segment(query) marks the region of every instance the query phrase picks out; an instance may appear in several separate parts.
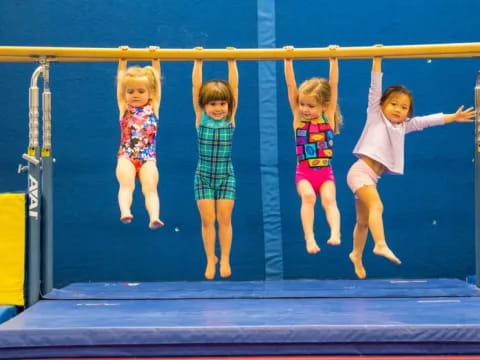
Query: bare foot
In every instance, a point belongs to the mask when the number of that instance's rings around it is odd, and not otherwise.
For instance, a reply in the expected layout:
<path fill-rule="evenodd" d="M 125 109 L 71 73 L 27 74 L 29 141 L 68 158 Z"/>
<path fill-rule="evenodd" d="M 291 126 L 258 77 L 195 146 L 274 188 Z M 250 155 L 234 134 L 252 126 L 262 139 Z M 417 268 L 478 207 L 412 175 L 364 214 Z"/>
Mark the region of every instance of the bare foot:
<path fill-rule="evenodd" d="M 401 262 L 395 255 L 388 247 L 384 241 L 383 243 L 379 243 L 375 244 L 373 251 L 374 254 L 385 257 L 391 261 L 397 264 L 401 264 Z"/>
<path fill-rule="evenodd" d="M 320 252 L 320 248 L 314 238 L 310 238 L 306 239 L 306 248 L 308 253 L 311 254 L 315 254 L 319 252 Z"/>
<path fill-rule="evenodd" d="M 155 220 L 151 220 L 149 224 L 149 228 L 153 230 L 156 229 L 160 228 L 164 226 L 164 223 L 159 219 L 153 219 Z"/>
<path fill-rule="evenodd" d="M 223 279 L 224 278 L 231 276 L 231 269 L 230 265 L 228 261 L 221 261 L 220 264 L 220 275 Z"/>
<path fill-rule="evenodd" d="M 133 219 L 133 215 L 131 214 L 124 214 L 126 215 L 121 215 L 120 220 L 121 222 L 125 224 L 129 224 L 131 223 Z"/>
<path fill-rule="evenodd" d="M 356 274 L 359 279 L 365 279 L 366 277 L 366 271 L 364 267 L 363 266 L 362 259 L 358 257 L 357 257 L 352 253 L 350 253 L 349 256 L 350 260 L 351 260 L 354 266 L 354 270 Z"/>
<path fill-rule="evenodd" d="M 335 246 L 337 246 L 341 244 L 341 241 L 340 236 L 332 236 L 327 240 L 327 244 Z"/>
<path fill-rule="evenodd" d="M 208 260 L 204 276 L 208 280 L 212 280 L 215 276 L 216 269 L 216 265 L 218 261 L 217 257 L 211 260 L 213 261 Z"/>

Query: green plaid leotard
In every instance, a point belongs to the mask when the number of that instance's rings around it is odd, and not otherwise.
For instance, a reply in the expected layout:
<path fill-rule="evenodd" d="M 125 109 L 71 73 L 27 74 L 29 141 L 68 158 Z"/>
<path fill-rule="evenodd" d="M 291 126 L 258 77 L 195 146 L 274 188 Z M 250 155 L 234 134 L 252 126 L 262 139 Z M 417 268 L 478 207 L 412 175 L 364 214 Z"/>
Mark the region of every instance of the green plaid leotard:
<path fill-rule="evenodd" d="M 234 128 L 230 122 L 225 119 L 219 120 L 213 120 L 203 113 L 200 124 L 197 129 L 198 141 L 198 153 L 199 157 L 197 167 L 195 174 L 194 187 L 196 200 L 207 199 L 226 199 L 235 200 L 235 178 L 233 166 L 231 158 L 232 140 Z"/>

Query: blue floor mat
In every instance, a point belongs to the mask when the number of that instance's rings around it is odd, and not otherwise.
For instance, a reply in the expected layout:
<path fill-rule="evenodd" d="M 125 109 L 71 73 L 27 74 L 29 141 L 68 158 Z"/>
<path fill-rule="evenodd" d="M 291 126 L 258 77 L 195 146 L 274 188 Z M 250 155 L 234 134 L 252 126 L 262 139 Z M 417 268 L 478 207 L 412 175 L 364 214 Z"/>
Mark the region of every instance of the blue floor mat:
<path fill-rule="evenodd" d="M 119 356 L 194 356 L 261 355 L 329 355 L 373 355 L 480 354 L 480 297 L 438 298 L 361 298 L 328 299 L 324 298 L 282 299 L 203 299 L 163 300 L 47 300 L 41 301 L 9 321 L 0 325 L 0 359 L 30 358 L 33 354 L 44 357 L 65 356 L 77 357 L 96 356 L 114 357 Z"/>
<path fill-rule="evenodd" d="M 418 279 L 412 280 L 392 279 L 390 280 L 299 280 L 234 282 L 222 281 L 142 283 L 75 283 L 60 289 L 55 289 L 44 297 L 47 299 L 187 299 L 224 298 L 329 298 L 392 297 L 453 297 L 480 296 L 480 289 L 473 285 L 457 279 Z"/>

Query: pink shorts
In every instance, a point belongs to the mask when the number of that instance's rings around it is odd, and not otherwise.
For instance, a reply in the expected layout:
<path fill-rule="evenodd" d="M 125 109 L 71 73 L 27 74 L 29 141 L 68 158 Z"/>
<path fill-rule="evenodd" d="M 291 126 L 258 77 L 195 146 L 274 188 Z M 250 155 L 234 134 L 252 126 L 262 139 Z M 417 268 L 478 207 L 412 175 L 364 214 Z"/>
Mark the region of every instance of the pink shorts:
<path fill-rule="evenodd" d="M 367 163 L 360 159 L 351 166 L 351 167 L 347 174 L 347 183 L 350 188 L 354 194 L 358 191 L 357 190 L 365 186 L 372 185 L 376 185 L 380 177 L 370 167 Z"/>
<path fill-rule="evenodd" d="M 335 180 L 332 167 L 328 166 L 315 169 L 313 169 L 307 166 L 299 164 L 296 169 L 295 183 L 298 184 L 300 180 L 305 180 L 309 182 L 317 195 L 319 195 L 321 186 L 327 181 L 330 181 L 334 182 Z"/>

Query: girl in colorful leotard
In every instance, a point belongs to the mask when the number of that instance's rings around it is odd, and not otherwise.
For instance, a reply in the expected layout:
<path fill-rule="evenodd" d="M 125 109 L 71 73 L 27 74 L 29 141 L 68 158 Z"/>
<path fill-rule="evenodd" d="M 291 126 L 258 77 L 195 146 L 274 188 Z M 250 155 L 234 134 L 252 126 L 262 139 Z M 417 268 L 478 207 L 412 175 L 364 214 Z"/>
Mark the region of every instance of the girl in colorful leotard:
<path fill-rule="evenodd" d="M 284 62 L 285 77 L 288 90 L 288 97 L 293 116 L 293 125 L 295 134 L 297 163 L 295 180 L 297 191 L 301 199 L 300 215 L 305 239 L 307 252 L 311 254 L 319 253 L 320 248 L 316 241 L 314 233 L 314 211 L 317 194 L 321 199 L 321 203 L 326 214 L 326 218 L 330 228 L 330 236 L 326 243 L 333 245 L 340 245 L 341 241 L 340 232 L 340 214 L 337 206 L 335 180 L 331 164 L 333 155 L 333 136 L 338 133 L 341 123 L 341 116 L 337 106 L 338 90 L 338 62 L 336 58 L 330 58 L 330 74 L 328 80 L 320 78 L 312 78 L 302 83 L 297 90 L 292 60 L 287 58 Z M 293 47 L 286 47 L 287 51 Z"/>
<path fill-rule="evenodd" d="M 121 138 L 117 161 L 116 176 L 119 183 L 118 201 L 120 209 L 120 220 L 126 224 L 130 223 L 133 219 L 131 207 L 136 178 L 139 179 L 145 199 L 145 204 L 149 217 L 149 229 L 157 229 L 164 225 L 159 217 L 160 205 L 157 187 L 159 176 L 156 164 L 156 141 L 159 107 L 161 95 L 160 80 L 160 63 L 158 59 L 152 61 L 152 66 L 141 67 L 137 66 L 127 67 L 126 59 L 119 59 L 117 78 L 117 97 L 120 114 L 120 120 Z"/>
<path fill-rule="evenodd" d="M 220 80 L 211 80 L 202 84 L 202 60 L 195 60 L 192 77 L 193 87 L 193 104 L 196 116 L 196 126 L 198 138 L 198 148 L 199 156 L 194 183 L 195 196 L 201 219 L 201 230 L 207 265 L 204 274 L 205 278 L 210 280 L 214 278 L 218 259 L 215 253 L 216 233 L 216 222 L 218 227 L 220 250 L 220 277 L 227 277 L 231 276 L 230 253 L 232 242 L 232 225 L 231 221 L 235 198 L 235 178 L 231 155 L 232 141 L 235 125 L 235 117 L 238 101 L 238 71 L 234 60 L 228 60 L 229 77 L 228 82 Z"/>

